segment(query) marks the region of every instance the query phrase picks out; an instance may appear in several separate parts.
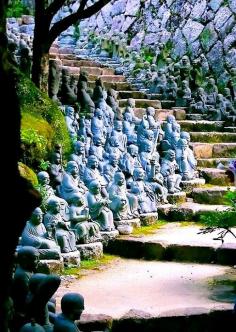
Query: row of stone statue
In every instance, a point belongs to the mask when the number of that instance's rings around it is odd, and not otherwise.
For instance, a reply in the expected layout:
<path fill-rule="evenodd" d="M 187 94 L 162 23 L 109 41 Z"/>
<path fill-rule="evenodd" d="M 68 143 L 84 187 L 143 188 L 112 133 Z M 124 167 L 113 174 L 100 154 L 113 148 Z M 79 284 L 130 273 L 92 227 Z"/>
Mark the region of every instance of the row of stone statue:
<path fill-rule="evenodd" d="M 8 332 L 74 332 L 79 331 L 76 321 L 79 320 L 84 308 L 84 300 L 83 296 L 77 293 L 68 293 L 63 296 L 61 300 L 61 313 L 56 314 L 56 300 L 52 297 L 59 287 L 61 282 L 60 276 L 54 275 L 48 275 L 41 273 L 37 273 L 40 263 L 39 259 L 40 257 L 39 251 L 35 248 L 30 246 L 26 246 L 19 249 L 16 255 L 17 259 L 16 266 L 12 280 L 11 295 L 8 302 L 8 319 L 10 328 Z"/>

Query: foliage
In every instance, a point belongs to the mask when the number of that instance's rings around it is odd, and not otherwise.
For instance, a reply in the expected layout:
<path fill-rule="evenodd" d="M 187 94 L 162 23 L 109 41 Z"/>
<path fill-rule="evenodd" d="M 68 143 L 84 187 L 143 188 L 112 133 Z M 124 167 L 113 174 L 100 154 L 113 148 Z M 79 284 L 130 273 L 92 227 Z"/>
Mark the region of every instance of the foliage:
<path fill-rule="evenodd" d="M 23 16 L 21 15 L 26 15 L 30 14 L 30 13 L 27 7 L 23 5 L 22 1 L 20 0 L 12 0 L 9 4 L 6 15 L 8 17 L 15 17 L 17 18 Z"/>
<path fill-rule="evenodd" d="M 152 63 L 153 59 L 155 55 L 154 49 L 153 51 L 152 49 L 148 47 L 145 47 L 141 49 L 141 55 L 143 59 L 144 62 L 147 62 Z"/>
<path fill-rule="evenodd" d="M 37 177 L 34 171 L 30 168 L 21 162 L 19 162 L 18 165 L 19 172 L 21 176 L 28 180 L 28 181 L 32 183 L 33 186 L 36 186 L 38 183 Z"/>
<path fill-rule="evenodd" d="M 80 28 L 79 23 L 77 23 L 73 25 L 74 27 L 74 34 L 73 34 L 75 39 L 77 40 L 75 41 L 78 41 L 80 37 Z"/>
<path fill-rule="evenodd" d="M 63 154 L 66 156 L 71 152 L 71 142 L 63 115 L 57 104 L 52 101 L 33 84 L 30 80 L 20 73 L 18 73 L 19 80 L 17 88 L 17 92 L 19 97 L 22 115 L 21 134 L 23 142 L 30 146 L 29 157 L 33 161 L 35 158 L 36 167 L 40 164 L 41 160 L 48 160 L 48 159 L 54 145 L 58 143 L 62 145 Z"/>
<path fill-rule="evenodd" d="M 216 240 L 220 240 L 223 244 L 224 240 L 224 237 L 229 233 L 234 237 L 236 238 L 236 236 L 232 230 L 233 227 L 236 227 L 236 191 L 229 191 L 225 196 L 225 203 L 231 207 L 232 208 L 226 211 L 219 211 L 209 212 L 201 216 L 200 220 L 205 226 L 205 228 L 201 229 L 199 233 L 200 234 L 213 233 L 211 232 L 218 231 L 217 237 L 213 238 Z"/>
<path fill-rule="evenodd" d="M 42 171 L 47 171 L 50 165 L 50 162 L 48 161 L 44 161 L 43 158 L 40 162 L 39 169 Z"/>
<path fill-rule="evenodd" d="M 105 254 L 104 253 L 103 257 L 98 259 L 82 260 L 81 263 L 80 267 L 69 268 L 69 267 L 64 269 L 63 274 L 64 275 L 74 275 L 78 278 L 82 277 L 85 273 L 86 275 L 86 271 L 93 270 L 100 270 L 109 265 L 117 259 L 118 259 L 117 256 Z"/>

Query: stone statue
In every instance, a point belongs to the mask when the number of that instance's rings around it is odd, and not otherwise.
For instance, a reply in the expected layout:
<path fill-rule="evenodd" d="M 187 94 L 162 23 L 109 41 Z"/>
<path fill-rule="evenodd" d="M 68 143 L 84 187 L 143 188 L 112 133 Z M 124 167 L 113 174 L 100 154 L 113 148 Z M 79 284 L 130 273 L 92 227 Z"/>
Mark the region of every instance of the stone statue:
<path fill-rule="evenodd" d="M 181 175 L 175 173 L 175 172 L 178 168 L 178 166 L 175 160 L 175 152 L 172 150 L 168 150 L 165 156 L 162 160 L 161 167 L 161 173 L 163 176 L 165 180 L 165 185 L 168 189 L 168 193 L 173 194 L 181 191 L 180 184 L 182 178 Z"/>
<path fill-rule="evenodd" d="M 163 175 L 160 172 L 161 168 L 159 162 L 158 162 L 155 160 L 151 160 L 151 167 L 147 175 L 148 180 L 151 184 L 155 193 L 156 193 L 157 197 L 157 201 L 162 203 L 163 204 L 168 204 L 167 195 L 168 195 L 168 191 L 166 187 L 165 188 L 165 183 Z"/>
<path fill-rule="evenodd" d="M 144 182 L 144 178 L 145 174 L 143 169 L 141 168 L 136 168 L 135 167 L 133 176 L 134 180 L 131 184 L 130 193 L 136 196 L 138 200 L 138 210 L 140 214 L 144 214 L 148 213 L 155 212 L 157 211 L 155 194 L 154 194 L 150 184 L 146 182 Z"/>
<path fill-rule="evenodd" d="M 171 142 L 171 140 L 173 129 L 173 125 L 176 121 L 175 117 L 172 115 L 168 115 L 166 121 L 167 119 L 167 122 L 164 130 L 165 134 L 164 136 L 165 140 L 169 140 L 167 141 Z"/>
<path fill-rule="evenodd" d="M 50 181 L 52 185 L 53 188 L 57 187 L 61 182 L 63 177 L 64 169 L 62 165 L 61 154 L 57 152 L 53 152 L 51 158 L 51 162 L 49 167 L 48 172 L 50 176 Z"/>
<path fill-rule="evenodd" d="M 76 96 L 73 90 L 71 89 L 70 84 L 70 76 L 68 71 L 64 69 L 62 71 L 61 86 L 60 93 L 60 97 L 62 104 L 67 105 L 74 105 L 76 101 Z"/>
<path fill-rule="evenodd" d="M 186 54 L 185 56 L 183 56 L 180 62 L 180 76 L 182 81 L 185 80 L 186 80 L 188 83 L 190 79 L 191 65 L 189 58 Z"/>
<path fill-rule="evenodd" d="M 104 124 L 103 113 L 98 107 L 95 111 L 94 115 L 91 121 L 91 131 L 93 135 L 102 135 L 105 139 L 107 135 L 107 131 Z"/>
<path fill-rule="evenodd" d="M 79 169 L 77 163 L 74 161 L 69 161 L 67 164 L 66 171 L 63 175 L 62 183 L 61 184 L 58 189 L 60 197 L 64 198 L 67 201 L 69 201 L 71 197 L 74 193 L 79 193 L 84 194 L 87 190 L 83 183 L 80 179 L 79 174 Z"/>
<path fill-rule="evenodd" d="M 70 161 L 74 161 L 77 163 L 79 170 L 79 174 L 81 178 L 83 178 L 84 170 L 86 166 L 85 149 L 85 145 L 83 142 L 79 141 L 78 141 L 74 143 L 74 153 L 70 155 L 69 160 Z"/>
<path fill-rule="evenodd" d="M 60 212 L 60 204 L 59 200 L 55 197 L 56 198 L 52 198 L 48 201 L 47 208 L 47 212 L 44 217 L 44 224 L 48 232 L 52 232 L 53 234 L 55 231 L 55 239 L 59 246 L 60 246 L 62 254 L 63 253 L 67 253 L 72 252 L 77 250 L 75 243 L 76 242 L 75 238 L 75 234 L 71 231 L 66 223 L 62 218 Z"/>
<path fill-rule="evenodd" d="M 139 154 L 138 146 L 132 144 L 127 147 L 127 151 L 123 156 L 120 163 L 121 170 L 122 170 L 126 177 L 127 181 L 131 179 L 132 179 L 135 167 L 136 168 L 142 168 L 141 162 Z"/>
<path fill-rule="evenodd" d="M 101 194 L 101 186 L 99 182 L 100 181 L 94 180 L 89 183 L 89 192 L 87 195 L 88 206 L 92 220 L 98 222 L 100 226 L 100 230 L 103 231 L 111 231 L 115 229 L 113 221 L 113 216 L 112 212 L 109 207 L 110 201 L 108 198 L 103 198 Z"/>
<path fill-rule="evenodd" d="M 80 105 L 80 113 L 86 116 L 88 116 L 92 117 L 92 116 L 94 113 L 95 109 L 95 105 L 92 99 L 87 91 L 87 82 L 84 80 L 80 80 L 78 81 L 77 92 L 77 100 Z"/>
<path fill-rule="evenodd" d="M 197 163 L 194 157 L 193 158 L 193 153 L 188 146 L 188 143 L 186 139 L 180 138 L 177 144 L 176 149 L 176 160 L 178 164 L 180 173 L 183 181 L 187 181 L 196 178 L 196 169 Z"/>
<path fill-rule="evenodd" d="M 42 326 L 38 324 L 33 321 L 33 322 L 25 324 L 20 330 L 20 332 L 45 332 L 45 330 Z"/>
<path fill-rule="evenodd" d="M 128 193 L 126 189 L 125 178 L 124 174 L 121 172 L 116 172 L 114 175 L 113 181 L 111 185 L 108 190 L 109 196 L 110 201 L 111 199 L 110 207 L 113 213 L 115 221 L 116 220 L 120 220 L 131 219 L 139 216 L 138 211 L 138 202 L 137 197 Z"/>
<path fill-rule="evenodd" d="M 48 87 L 48 93 L 50 98 L 55 101 L 58 101 L 58 99 L 57 95 L 59 91 L 61 75 L 61 70 L 60 66 L 61 66 L 61 60 L 51 59 L 49 61 L 49 68 Z"/>
<path fill-rule="evenodd" d="M 22 47 L 20 50 L 20 58 L 19 67 L 22 72 L 29 78 L 30 78 L 31 74 L 31 70 L 32 62 L 31 60 L 29 48 L 26 46 L 27 47 Z"/>
<path fill-rule="evenodd" d="M 74 108 L 70 106 L 67 106 L 66 109 L 66 114 L 65 119 L 67 127 L 68 130 L 71 138 L 75 140 L 77 139 L 78 124 L 76 119 L 75 116 Z"/>
<path fill-rule="evenodd" d="M 216 102 L 216 100 L 218 93 L 218 89 L 213 78 L 209 78 L 209 79 L 206 86 L 206 95 L 207 99 L 206 101 L 208 105 L 212 105 L 214 106 Z"/>
<path fill-rule="evenodd" d="M 54 332 L 78 332 L 79 330 L 77 324 L 74 322 L 79 320 L 84 309 L 84 300 L 83 296 L 77 293 L 66 293 L 62 298 L 61 303 L 61 307 L 62 313 L 58 315 L 57 316 L 54 323 Z"/>
<path fill-rule="evenodd" d="M 86 206 L 85 203 L 83 196 L 77 193 L 76 193 L 71 197 L 70 202 L 70 224 L 76 235 L 77 244 L 78 243 L 89 243 L 99 241 L 101 241 L 100 228 L 99 224 L 94 221 L 95 222 L 92 222 L 89 214 L 89 210 Z"/>
<path fill-rule="evenodd" d="M 135 132 L 135 125 L 133 122 L 132 114 L 128 112 L 124 112 L 123 117 L 123 132 L 127 137 L 127 144 L 133 144 L 137 143 L 137 135 Z"/>
<path fill-rule="evenodd" d="M 108 186 L 111 184 L 114 177 L 115 173 L 119 171 L 119 165 L 118 167 L 119 162 L 119 158 L 120 158 L 119 154 L 114 153 L 110 153 L 112 154 L 109 154 L 109 161 L 103 168 L 103 175 L 106 181 Z"/>
<path fill-rule="evenodd" d="M 30 279 L 29 284 L 29 292 L 27 298 L 26 304 L 27 310 L 26 309 L 28 321 L 34 320 L 37 324 L 39 324 L 44 327 L 45 332 L 53 332 L 53 326 L 50 321 L 48 306 L 48 302 L 57 290 L 59 286 L 61 281 L 59 276 L 55 275 L 47 275 L 39 273 L 35 273 Z"/>
<path fill-rule="evenodd" d="M 163 137 L 164 133 L 161 127 L 161 126 L 160 122 L 155 120 L 154 115 L 155 117 L 155 108 L 151 107 L 147 107 L 146 111 L 147 119 L 147 120 L 149 124 L 149 129 L 153 131 L 155 139 L 157 139 L 157 141 L 161 141 Z"/>
<path fill-rule="evenodd" d="M 164 94 L 164 98 L 166 99 L 175 100 L 177 96 L 177 92 L 178 88 L 177 83 L 175 81 L 175 77 L 173 76 L 169 76 L 165 87 Z"/>
<path fill-rule="evenodd" d="M 119 105 L 116 99 L 116 94 L 115 90 L 114 90 L 110 88 L 107 91 L 107 97 L 106 101 L 108 105 L 112 108 L 113 111 L 116 115 L 118 108 L 119 110 Z"/>
<path fill-rule="evenodd" d="M 114 123 L 114 127 L 112 131 L 111 136 L 116 136 L 118 138 L 119 142 L 119 149 L 123 152 L 125 152 L 127 144 L 127 136 L 122 132 L 123 126 L 122 121 L 116 120 Z"/>
<path fill-rule="evenodd" d="M 49 259 L 58 259 L 60 256 L 60 249 L 52 237 L 48 233 L 45 227 L 42 222 L 43 220 L 43 214 L 41 208 L 36 208 L 33 212 L 30 219 L 27 223 L 22 233 L 20 244 L 23 246 L 31 246 L 39 249 L 40 256 Z"/>

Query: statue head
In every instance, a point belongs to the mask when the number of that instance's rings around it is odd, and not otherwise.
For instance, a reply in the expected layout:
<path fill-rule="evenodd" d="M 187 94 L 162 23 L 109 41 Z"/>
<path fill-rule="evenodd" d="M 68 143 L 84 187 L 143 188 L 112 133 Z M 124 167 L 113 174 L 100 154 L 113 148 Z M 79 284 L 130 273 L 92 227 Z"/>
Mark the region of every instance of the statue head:
<path fill-rule="evenodd" d="M 123 173 L 121 172 L 116 172 L 114 176 L 114 181 L 118 186 L 122 186 L 125 182 L 125 177 Z"/>
<path fill-rule="evenodd" d="M 130 122 L 131 123 L 133 119 L 132 118 L 132 114 L 128 112 L 124 112 L 123 117 L 124 121 Z"/>
<path fill-rule="evenodd" d="M 130 106 L 131 108 L 135 108 L 135 99 L 131 98 L 128 98 L 127 102 L 127 106 Z"/>
<path fill-rule="evenodd" d="M 43 217 L 43 213 L 41 209 L 42 208 L 37 207 L 32 213 L 30 220 L 32 224 L 36 226 L 40 224 L 41 222 L 42 224 Z"/>
<path fill-rule="evenodd" d="M 50 178 L 48 173 L 44 171 L 42 171 L 37 174 L 38 181 L 40 185 L 46 185 L 50 183 Z"/>
<path fill-rule="evenodd" d="M 145 175 L 144 170 L 141 168 L 135 168 L 133 174 L 134 181 L 135 180 L 139 180 L 139 181 L 144 179 Z"/>
<path fill-rule="evenodd" d="M 84 300 L 83 296 L 77 293 L 68 293 L 64 295 L 61 300 L 61 308 L 63 315 L 72 321 L 79 320 L 84 309 Z"/>
<path fill-rule="evenodd" d="M 37 249 L 33 247 L 29 246 L 24 246 L 20 248 L 17 253 L 17 260 L 19 265 L 24 269 L 31 272 L 35 272 L 38 266 L 39 262 L 39 253 Z"/>
<path fill-rule="evenodd" d="M 153 146 L 152 142 L 146 139 L 145 141 L 144 139 L 143 146 L 143 150 L 148 153 L 152 152 L 152 148 Z"/>
<path fill-rule="evenodd" d="M 61 162 L 61 157 L 60 153 L 56 152 L 53 152 L 51 156 L 51 160 L 52 164 L 54 164 L 59 165 Z"/>
<path fill-rule="evenodd" d="M 132 144 L 128 146 L 127 149 L 127 150 L 132 157 L 137 157 L 138 155 L 138 151 L 139 153 L 138 148 L 138 146 L 137 146 L 133 144 Z"/>
<path fill-rule="evenodd" d="M 98 158 L 94 155 L 90 155 L 87 160 L 87 164 L 89 168 L 95 169 L 98 168 L 99 162 L 98 163 Z"/>
<path fill-rule="evenodd" d="M 73 117 L 74 117 L 74 108 L 70 106 L 67 106 L 66 109 L 66 116 Z"/>
<path fill-rule="evenodd" d="M 187 140 L 186 140 L 182 138 L 180 138 L 178 142 L 179 147 L 183 150 L 186 150 L 188 148 L 188 144 Z"/>
<path fill-rule="evenodd" d="M 103 140 L 101 136 L 101 135 L 98 134 L 98 135 L 93 136 L 93 144 L 98 147 L 101 146 L 102 146 Z"/>
<path fill-rule="evenodd" d="M 85 203 L 84 198 L 81 194 L 76 192 L 76 193 L 73 194 L 70 199 L 70 203 L 71 203 L 76 206 L 83 206 Z"/>
<path fill-rule="evenodd" d="M 75 153 L 78 155 L 83 155 L 85 151 L 85 144 L 83 142 L 79 141 L 77 141 L 76 143 L 75 141 L 74 147 Z"/>
<path fill-rule="evenodd" d="M 180 132 L 180 128 L 181 130 L 180 124 L 176 122 L 174 122 L 172 127 L 173 131 L 181 133 Z"/>
<path fill-rule="evenodd" d="M 200 86 L 197 90 L 197 94 L 198 96 L 205 95 L 205 92 L 203 88 L 201 87 Z"/>
<path fill-rule="evenodd" d="M 101 109 L 100 108 L 96 108 L 94 115 L 99 119 L 101 119 L 99 120 L 103 119 L 103 113 Z"/>
<path fill-rule="evenodd" d="M 114 123 L 114 130 L 120 132 L 122 131 L 123 126 L 122 121 L 118 120 L 115 120 Z"/>
<path fill-rule="evenodd" d="M 149 141 L 153 142 L 154 140 L 154 132 L 153 131 L 148 129 L 148 130 L 145 131 L 145 136 Z"/>
<path fill-rule="evenodd" d="M 26 324 L 21 327 L 20 332 L 45 332 L 45 329 L 40 325 L 33 321 L 34 322 L 28 323 Z"/>
<path fill-rule="evenodd" d="M 183 80 L 182 83 L 182 87 L 185 88 L 189 87 L 189 85 L 187 81 L 185 80 Z"/>
<path fill-rule="evenodd" d="M 190 141 L 190 134 L 188 132 L 184 131 L 183 130 L 180 134 L 180 138 L 183 139 L 185 139 L 189 144 Z"/>
<path fill-rule="evenodd" d="M 109 156 L 109 162 L 113 167 L 114 165 L 114 167 L 118 165 L 119 161 L 119 155 L 115 153 L 111 153 Z"/>
<path fill-rule="evenodd" d="M 227 97 L 231 98 L 231 92 L 229 88 L 224 88 L 224 93 L 225 97 Z"/>
<path fill-rule="evenodd" d="M 52 198 L 47 201 L 47 210 L 53 214 L 56 214 L 60 212 L 61 208 L 60 201 L 55 197 Z"/>
<path fill-rule="evenodd" d="M 186 55 L 182 57 L 182 64 L 185 65 L 190 64 L 190 61 L 188 56 Z"/>
<path fill-rule="evenodd" d="M 114 136 L 110 136 L 109 141 L 110 146 L 115 147 L 119 147 L 119 139 L 115 134 Z"/>
<path fill-rule="evenodd" d="M 221 94 L 217 94 L 216 98 L 216 102 L 220 102 L 224 101 L 224 96 Z"/>
<path fill-rule="evenodd" d="M 78 176 L 79 172 L 79 169 L 77 163 L 74 161 L 69 161 L 67 164 L 66 168 L 66 172 L 72 175 L 73 176 Z"/>
<path fill-rule="evenodd" d="M 167 123 L 174 124 L 172 123 L 176 122 L 175 116 L 172 115 L 168 115 L 166 121 L 167 119 Z"/>
<path fill-rule="evenodd" d="M 169 161 L 174 161 L 175 159 L 175 151 L 171 150 L 168 150 L 166 154 L 166 159 L 171 160 Z"/>
<path fill-rule="evenodd" d="M 146 111 L 147 115 L 154 117 L 155 115 L 155 108 L 153 107 L 147 107 Z"/>
<path fill-rule="evenodd" d="M 211 86 L 214 86 L 215 84 L 215 79 L 213 78 L 209 78 L 208 84 Z"/>
<path fill-rule="evenodd" d="M 100 193 L 101 191 L 101 186 L 98 180 L 94 180 L 90 182 L 89 187 L 89 191 L 94 194 L 95 194 L 95 195 Z"/>
<path fill-rule="evenodd" d="M 166 60 L 166 64 L 169 65 L 172 63 L 172 59 L 169 57 L 167 57 Z"/>

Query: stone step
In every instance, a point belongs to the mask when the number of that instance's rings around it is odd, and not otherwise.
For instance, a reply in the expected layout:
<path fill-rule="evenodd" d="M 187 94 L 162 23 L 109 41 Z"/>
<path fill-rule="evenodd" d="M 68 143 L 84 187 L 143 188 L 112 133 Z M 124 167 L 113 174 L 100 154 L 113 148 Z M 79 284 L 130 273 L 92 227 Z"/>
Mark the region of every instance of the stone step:
<path fill-rule="evenodd" d="M 126 83 L 125 81 L 125 77 L 122 75 L 99 75 L 101 76 L 93 75 L 88 75 L 88 80 L 90 81 L 94 81 L 98 78 L 100 78 L 103 82 L 107 82 L 112 83 L 122 82 Z"/>
<path fill-rule="evenodd" d="M 166 109 L 174 107 L 175 103 L 175 101 L 169 100 L 161 100 L 161 102 L 162 108 Z"/>
<path fill-rule="evenodd" d="M 234 298 L 233 289 L 213 282 L 222 276 L 230 274 L 226 279 L 232 282 L 234 270 L 228 267 L 206 264 L 202 264 L 148 261 L 118 258 L 105 269 L 94 270 L 80 278 L 74 278 L 69 281 L 63 280 L 56 294 L 56 300 L 59 304 L 64 293 L 80 291 L 86 300 L 86 306 L 79 322 L 79 329 L 86 331 L 114 331 L 118 332 L 139 331 L 191 332 L 196 331 L 218 332 L 222 331 L 222 326 L 234 326 L 235 318 L 232 312 Z M 227 295 L 222 297 L 216 295 L 223 295 Z"/>
<path fill-rule="evenodd" d="M 171 109 L 155 109 L 155 119 L 159 121 L 165 121 L 168 115 L 174 115 L 177 120 L 183 120 L 184 117 L 185 119 L 185 110 L 176 110 L 178 111 Z M 140 118 L 146 113 L 146 108 L 141 108 L 135 108 L 134 111 L 135 115 Z"/>
<path fill-rule="evenodd" d="M 158 209 L 159 219 L 164 219 L 170 221 L 199 221 L 202 214 L 209 212 L 221 211 L 225 211 L 229 209 L 229 207 L 224 205 L 218 205 L 202 204 L 190 202 L 186 202 L 177 206 L 177 205 L 166 204 L 166 205 L 159 206 Z"/>
<path fill-rule="evenodd" d="M 196 204 L 197 203 L 204 204 L 206 201 L 209 205 L 210 204 L 216 205 L 225 204 L 225 195 L 230 191 L 235 191 L 236 187 L 232 186 L 233 187 L 213 186 L 212 187 L 200 188 L 194 188 L 191 194 L 191 196 Z"/>
<path fill-rule="evenodd" d="M 219 185 L 223 186 L 232 185 L 234 180 L 233 175 L 232 173 L 228 172 L 225 170 L 214 168 L 200 168 L 200 172 L 202 177 L 206 180 L 206 183 L 214 185 Z"/>
<path fill-rule="evenodd" d="M 228 158 L 232 157 L 232 158 L 236 157 L 236 143 L 194 143 L 192 142 L 191 144 L 193 148 L 195 155 L 197 159 L 202 158 L 200 159 L 217 158 L 217 157 L 224 158 Z"/>
<path fill-rule="evenodd" d="M 200 121 L 204 120 L 204 116 L 201 114 L 186 114 L 186 118 L 187 120 L 196 121 Z"/>
<path fill-rule="evenodd" d="M 127 90 L 131 90 L 130 84 L 126 82 L 103 82 L 106 89 L 112 88 L 113 89 L 117 91 L 121 91 L 127 89 Z M 88 85 L 90 88 L 94 88 L 95 86 L 95 81 L 88 81 Z"/>
<path fill-rule="evenodd" d="M 138 91 L 119 91 L 118 96 L 116 96 L 120 99 L 126 99 L 130 98 L 137 99 L 144 99 L 146 97 L 145 93 Z"/>
<path fill-rule="evenodd" d="M 225 241 L 223 245 L 221 241 L 215 241 L 213 237 L 217 236 L 218 232 L 203 234 L 199 234 L 202 228 L 203 227 L 197 225 L 183 226 L 179 223 L 169 223 L 153 231 L 153 235 L 141 235 L 138 237 L 134 235 L 118 238 L 108 245 L 107 251 L 112 254 L 118 255 L 122 257 L 140 259 L 164 261 L 170 261 L 204 263 L 226 265 L 236 265 L 236 240 L 231 234 L 227 234 L 224 239 Z M 231 230 L 236 233 L 236 227 Z"/>
<path fill-rule="evenodd" d="M 185 131 L 194 132 L 202 132 L 217 131 L 222 131 L 224 127 L 224 121 L 209 121 L 203 120 L 199 121 L 185 120 L 181 120 L 177 122 L 181 125 L 181 129 Z"/>
<path fill-rule="evenodd" d="M 75 67 L 82 67 L 97 68 L 101 68 L 100 64 L 98 62 L 90 60 L 81 60 L 74 58 L 75 59 L 69 58 L 70 59 L 60 57 L 61 61 L 62 61 L 62 65 L 66 66 Z"/>
<path fill-rule="evenodd" d="M 236 126 L 232 127 L 224 127 L 224 131 L 229 132 L 231 132 L 236 133 Z"/>
<path fill-rule="evenodd" d="M 205 159 L 199 158 L 198 161 L 198 167 L 213 168 L 218 167 L 216 166 L 220 163 L 226 166 L 233 160 L 236 158 L 222 158 L 218 157 L 220 158 L 209 158 Z"/>
<path fill-rule="evenodd" d="M 192 142 L 199 142 L 218 143 L 236 143 L 236 133 L 224 132 L 219 132 L 213 131 L 215 132 L 190 132 Z"/>
<path fill-rule="evenodd" d="M 147 93 L 147 99 L 154 100 L 152 99 L 156 99 L 161 100 L 162 98 L 162 94 L 153 94 Z"/>
<path fill-rule="evenodd" d="M 157 109 L 161 109 L 161 102 L 159 100 L 155 100 L 139 99 L 135 99 L 135 104 L 137 108 L 145 108 L 150 106 L 155 108 Z M 119 102 L 119 106 L 121 107 L 125 107 L 127 103 L 127 99 L 120 99 Z"/>

